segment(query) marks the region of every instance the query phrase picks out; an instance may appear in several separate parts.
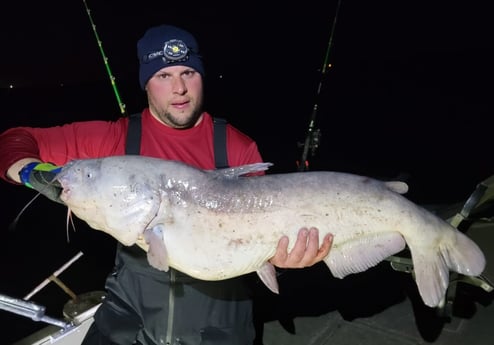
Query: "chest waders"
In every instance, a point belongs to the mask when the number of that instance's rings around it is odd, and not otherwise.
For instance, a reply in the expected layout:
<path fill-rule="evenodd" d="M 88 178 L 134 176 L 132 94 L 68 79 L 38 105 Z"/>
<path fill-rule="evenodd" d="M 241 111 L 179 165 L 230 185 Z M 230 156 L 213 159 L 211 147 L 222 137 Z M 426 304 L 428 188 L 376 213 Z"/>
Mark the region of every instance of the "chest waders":
<path fill-rule="evenodd" d="M 95 323 L 100 332 L 116 344 L 123 345 L 138 343 L 145 345 L 251 345 L 255 335 L 253 320 L 252 300 L 253 276 L 249 275 L 221 281 L 204 281 L 196 279 L 170 268 L 168 272 L 157 271 L 147 263 L 146 253 L 136 245 L 128 247 L 118 243 L 114 269 L 107 279 L 105 286 L 107 294 L 104 302 L 95 315 Z M 228 167 L 226 143 L 226 120 L 214 118 L 214 142 L 215 164 L 217 168 Z M 126 146 L 126 154 L 140 154 L 141 122 L 140 113 L 129 116 L 129 127 Z"/>
<path fill-rule="evenodd" d="M 215 165 L 217 169 L 228 167 L 226 147 L 226 120 L 219 118 L 214 118 L 214 143 Z M 126 155 L 140 155 L 141 127 L 141 113 L 136 113 L 131 115 L 130 114 L 126 145 Z M 170 268 L 170 275 L 168 303 L 168 318 L 165 344 L 172 344 L 173 326 L 175 310 L 175 302 L 177 273 L 175 269 Z M 127 248 L 118 243 L 117 252 L 125 251 Z M 141 249 L 134 245 L 132 251 L 142 254 Z"/>

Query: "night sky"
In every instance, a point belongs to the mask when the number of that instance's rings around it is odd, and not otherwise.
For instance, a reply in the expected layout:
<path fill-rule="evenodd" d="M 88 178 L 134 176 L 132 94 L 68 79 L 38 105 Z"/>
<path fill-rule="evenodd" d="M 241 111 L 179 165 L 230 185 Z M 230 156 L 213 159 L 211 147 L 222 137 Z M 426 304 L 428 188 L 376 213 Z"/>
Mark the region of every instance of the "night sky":
<path fill-rule="evenodd" d="M 191 2 L 141 1 L 87 1 L 120 95 L 130 114 L 145 107 L 143 92 L 138 87 L 136 42 L 149 26 L 166 23 L 181 26 L 191 31 L 198 39 L 206 66 L 206 107 L 213 115 L 222 116 L 255 139 L 265 160 L 275 163 L 272 172 L 295 171 L 314 105 L 318 106 L 314 125 L 322 132 L 320 144 L 309 158 L 310 169 L 344 171 L 388 179 L 405 175 L 410 185 L 410 198 L 418 202 L 431 203 L 461 200 L 468 196 L 478 182 L 494 173 L 492 154 L 493 103 L 492 22 L 486 1 L 341 1 L 328 61 L 332 66 L 324 75 L 321 71 L 327 53 L 337 6 L 337 1 L 308 1 L 277 5 L 254 1 L 216 5 L 195 4 Z M 113 119 L 122 116 L 82 0 L 65 1 L 27 1 L 7 2 L 0 4 L 0 130 L 19 125 L 48 126 L 84 119 Z M 66 244 L 65 209 L 41 200 L 35 202 L 25 211 L 15 232 L 8 232 L 7 226 L 33 195 L 31 191 L 1 183 L 0 192 L 7 206 L 1 225 L 6 237 L 2 240 L 0 267 L 2 274 L 0 293 L 21 297 L 81 249 L 87 253 L 78 265 L 86 267 L 102 266 L 103 272 L 91 281 L 78 277 L 80 285 L 92 290 L 99 287 L 106 271 L 92 252 L 101 252 L 101 247 L 112 245 L 111 241 L 91 231 L 70 232 L 72 241 Z M 0 311 L 0 327 L 21 318 Z M 49 293 L 64 296 L 53 286 L 47 296 L 39 295 L 38 302 L 47 303 Z M 33 320 L 21 320 L 21 332 L 31 329 Z M 112 253 L 109 249 L 105 267 L 111 267 Z M 50 314 L 58 314 L 57 306 L 51 306 Z"/>

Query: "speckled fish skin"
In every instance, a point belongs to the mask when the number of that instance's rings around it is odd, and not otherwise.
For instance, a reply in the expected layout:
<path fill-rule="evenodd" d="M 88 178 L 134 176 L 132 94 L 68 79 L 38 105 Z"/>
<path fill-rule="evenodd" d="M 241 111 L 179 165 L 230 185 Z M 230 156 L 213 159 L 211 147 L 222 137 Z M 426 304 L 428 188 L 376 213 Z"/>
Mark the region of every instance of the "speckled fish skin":
<path fill-rule="evenodd" d="M 156 268 L 167 271 L 170 266 L 198 279 L 211 280 L 222 280 L 256 271 L 262 280 L 272 291 L 277 292 L 277 284 L 274 269 L 268 261 L 274 254 L 279 239 L 286 234 L 289 238 L 290 247 L 295 243 L 298 231 L 303 227 L 318 227 L 321 237 L 328 233 L 334 234 L 333 246 L 325 261 L 334 276 L 342 278 L 350 274 L 362 272 L 408 246 L 412 255 L 416 283 L 425 304 L 432 307 L 439 305 L 449 284 L 449 272 L 454 271 L 465 275 L 478 276 L 485 268 L 485 258 L 478 246 L 465 235 L 445 221 L 404 197 L 407 187 L 403 182 L 386 182 L 353 174 L 324 171 L 299 172 L 245 177 L 241 175 L 267 169 L 270 164 L 262 163 L 218 170 L 201 170 L 179 162 L 140 156 L 115 156 L 103 158 L 73 161 L 65 166 L 57 178 L 63 188 L 61 198 L 74 214 L 95 229 L 106 232 L 125 245 L 137 244 L 147 251 L 149 263 Z"/>

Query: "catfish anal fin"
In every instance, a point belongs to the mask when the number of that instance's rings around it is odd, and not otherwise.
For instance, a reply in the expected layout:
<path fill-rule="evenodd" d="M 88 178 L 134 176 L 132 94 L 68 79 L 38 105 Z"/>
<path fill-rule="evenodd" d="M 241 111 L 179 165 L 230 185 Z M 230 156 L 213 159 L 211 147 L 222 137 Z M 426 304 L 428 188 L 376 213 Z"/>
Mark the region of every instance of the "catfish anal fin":
<path fill-rule="evenodd" d="M 265 262 L 257 271 L 257 273 L 260 279 L 273 293 L 278 294 L 279 294 L 279 289 L 277 280 L 275 267 L 270 263 L 269 262 Z"/>

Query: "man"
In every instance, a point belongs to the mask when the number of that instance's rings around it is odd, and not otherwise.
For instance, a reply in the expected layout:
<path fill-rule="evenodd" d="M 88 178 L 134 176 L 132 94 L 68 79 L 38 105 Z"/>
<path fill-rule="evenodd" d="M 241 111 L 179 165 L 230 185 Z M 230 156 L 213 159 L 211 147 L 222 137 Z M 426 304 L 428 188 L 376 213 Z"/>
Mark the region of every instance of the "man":
<path fill-rule="evenodd" d="M 252 344 L 254 337 L 251 290 L 246 276 L 217 282 L 199 281 L 173 269 L 168 272 L 159 271 L 149 266 L 143 251 L 136 246 L 130 247 L 118 246 L 115 268 L 106 281 L 107 296 L 95 315 L 95 321 L 82 344 L 90 344 Z M 195 38 L 189 32 L 173 26 L 163 25 L 149 29 L 136 44 L 140 66 L 139 79 L 141 87 L 147 94 L 148 106 L 141 114 L 141 138 L 138 152 L 142 155 L 182 161 L 203 169 L 215 169 L 213 117 L 202 109 L 204 69 Z M 52 200 L 58 201 L 59 188 L 47 183 L 60 167 L 72 159 L 101 157 L 125 154 L 129 117 L 124 117 L 112 122 L 96 121 L 76 122 L 52 128 L 35 128 L 21 127 L 9 129 L 0 135 L 0 173 L 2 178 L 10 182 L 26 185 L 39 191 Z M 326 237 L 320 247 L 317 229 L 304 229 L 300 231 L 295 247 L 288 253 L 288 238 L 281 238 L 272 262 L 276 267 L 294 268 L 310 266 L 320 261 L 328 254 L 331 244 L 331 236 Z M 226 129 L 227 158 L 230 167 L 262 161 L 256 142 L 229 124 Z"/>

